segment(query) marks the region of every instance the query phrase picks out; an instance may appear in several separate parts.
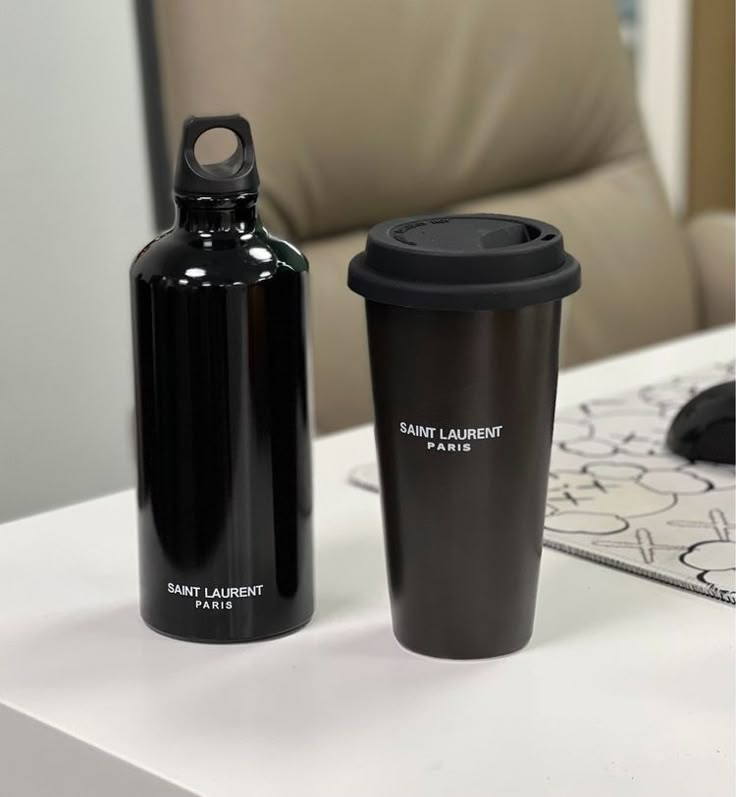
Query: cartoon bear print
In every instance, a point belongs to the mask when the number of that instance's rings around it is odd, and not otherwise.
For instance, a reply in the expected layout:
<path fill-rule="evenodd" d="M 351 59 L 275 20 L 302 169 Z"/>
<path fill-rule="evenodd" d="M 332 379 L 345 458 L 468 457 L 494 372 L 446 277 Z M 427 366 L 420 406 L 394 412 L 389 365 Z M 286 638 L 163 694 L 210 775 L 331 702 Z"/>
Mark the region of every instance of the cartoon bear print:
<path fill-rule="evenodd" d="M 673 455 L 666 449 L 664 441 L 667 433 L 667 422 L 651 411 L 628 411 L 610 415 L 599 416 L 588 420 L 565 418 L 557 419 L 554 428 L 554 442 L 559 449 L 569 454 L 587 459 L 599 458 L 603 460 L 619 457 L 639 459 L 649 468 L 673 469 Z"/>
<path fill-rule="evenodd" d="M 669 521 L 669 525 L 683 527 L 711 529 L 716 539 L 699 541 L 688 548 L 680 557 L 680 561 L 687 566 L 699 571 L 697 577 L 699 581 L 725 591 L 732 592 L 736 590 L 736 542 L 730 537 L 735 525 L 728 521 L 724 512 L 720 509 L 712 509 L 708 514 L 708 521 L 678 520 Z"/>
<path fill-rule="evenodd" d="M 689 548 L 680 558 L 685 565 L 699 571 L 697 577 L 702 582 L 716 587 L 725 591 L 736 591 L 736 566 L 733 562 L 736 558 L 736 542 L 729 540 L 710 540 L 697 543 Z"/>
<path fill-rule="evenodd" d="M 719 364 L 684 377 L 677 377 L 663 383 L 646 386 L 629 395 L 587 401 L 577 407 L 573 415 L 565 414 L 557 417 L 554 429 L 554 444 L 562 452 L 587 459 L 631 458 L 640 459 L 650 470 L 658 468 L 671 469 L 675 463 L 673 454 L 666 449 L 665 441 L 670 422 L 678 410 L 694 396 L 704 389 L 733 373 L 733 363 Z"/>
<path fill-rule="evenodd" d="M 699 371 L 691 372 L 686 376 L 676 377 L 661 383 L 641 388 L 638 395 L 641 401 L 655 409 L 664 417 L 672 418 L 689 400 L 707 388 L 721 381 L 733 379 L 734 371 L 734 361 L 712 365 Z"/>
<path fill-rule="evenodd" d="M 570 534 L 613 534 L 629 528 L 629 520 L 663 512 L 675 505 L 679 495 L 703 493 L 713 488 L 710 482 L 684 470 L 650 471 L 643 466 L 626 463 L 605 462 L 589 463 L 578 470 L 557 470 L 551 473 L 549 478 L 545 527 L 549 531 Z"/>
<path fill-rule="evenodd" d="M 669 417 L 673 415 L 702 389 L 697 379 L 691 377 L 687 379 L 675 378 L 667 382 L 656 385 L 643 387 L 640 391 L 640 398 L 646 403 L 657 409 L 661 415 Z"/>

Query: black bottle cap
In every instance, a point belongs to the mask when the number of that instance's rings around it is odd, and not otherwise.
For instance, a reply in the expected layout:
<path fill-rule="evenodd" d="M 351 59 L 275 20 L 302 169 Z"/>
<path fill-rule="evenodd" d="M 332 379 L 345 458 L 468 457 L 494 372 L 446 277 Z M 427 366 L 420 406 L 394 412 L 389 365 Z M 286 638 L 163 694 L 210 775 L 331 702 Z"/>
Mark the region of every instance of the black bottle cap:
<path fill-rule="evenodd" d="M 247 120 L 238 114 L 229 116 L 189 117 L 184 122 L 174 184 L 174 190 L 176 195 L 215 197 L 243 194 L 257 194 L 259 186 L 259 181 L 250 126 Z M 200 164 L 195 155 L 195 145 L 198 138 L 207 131 L 223 127 L 235 134 L 237 141 L 236 149 L 231 156 L 221 162 L 213 164 Z"/>
<path fill-rule="evenodd" d="M 355 256 L 349 265 L 348 287 L 371 301 L 417 309 L 462 310 L 510 309 L 562 299 L 580 288 L 580 267 L 576 260 L 565 252 L 561 232 L 550 224 L 528 218 L 493 214 L 433 215 L 391 220 L 374 226 L 369 232 L 365 251 Z"/>

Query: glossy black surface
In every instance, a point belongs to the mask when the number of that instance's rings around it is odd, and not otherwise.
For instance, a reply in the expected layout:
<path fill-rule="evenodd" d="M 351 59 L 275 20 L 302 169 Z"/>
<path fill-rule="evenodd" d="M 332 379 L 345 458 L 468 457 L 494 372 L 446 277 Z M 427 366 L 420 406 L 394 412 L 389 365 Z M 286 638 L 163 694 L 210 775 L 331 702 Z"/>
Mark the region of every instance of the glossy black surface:
<path fill-rule="evenodd" d="M 268 234 L 257 221 L 253 196 L 214 200 L 180 199 L 177 225 L 141 251 L 131 270 L 138 437 L 141 610 L 144 621 L 160 632 L 190 640 L 224 642 L 248 640 L 280 634 L 306 623 L 313 610 L 310 441 L 306 363 L 306 260 L 296 249 Z"/>
<path fill-rule="evenodd" d="M 511 311 L 468 312 L 413 310 L 367 301 L 367 317 L 389 582 L 395 635 L 402 644 L 417 652 L 447 658 L 480 658 L 511 652 L 527 644 L 532 630 L 540 560 L 558 367 L 559 301 Z M 493 434 L 485 439 L 461 439 L 468 429 L 475 429 L 474 437 Z M 452 430 L 459 430 L 460 440 L 451 439 Z"/>
<path fill-rule="evenodd" d="M 673 420 L 668 433 L 667 445 L 675 453 L 692 461 L 705 461 L 719 463 L 735 464 L 735 439 L 736 430 L 735 417 L 736 383 L 732 381 L 709 388 L 695 396 L 685 404 Z"/>

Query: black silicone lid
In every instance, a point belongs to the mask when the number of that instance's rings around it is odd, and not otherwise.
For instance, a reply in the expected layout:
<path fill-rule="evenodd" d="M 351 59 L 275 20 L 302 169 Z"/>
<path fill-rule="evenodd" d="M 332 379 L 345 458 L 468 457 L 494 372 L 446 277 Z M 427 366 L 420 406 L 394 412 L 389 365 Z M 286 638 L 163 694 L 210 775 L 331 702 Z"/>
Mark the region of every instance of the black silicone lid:
<path fill-rule="evenodd" d="M 351 289 L 371 301 L 417 309 L 462 310 L 510 309 L 562 299 L 580 288 L 580 266 L 574 258 L 565 252 L 561 232 L 553 226 L 530 218 L 493 214 L 431 215 L 391 220 L 376 225 L 369 231 L 365 250 L 354 257 L 349 265 L 348 284 Z"/>
<path fill-rule="evenodd" d="M 182 135 L 174 183 L 174 190 L 177 195 L 215 197 L 257 193 L 259 186 L 252 135 L 248 121 L 239 115 L 228 116 L 188 117 L 183 124 Z M 201 164 L 195 156 L 195 142 L 204 132 L 223 127 L 235 134 L 237 142 L 235 151 L 224 161 L 212 164 Z"/>

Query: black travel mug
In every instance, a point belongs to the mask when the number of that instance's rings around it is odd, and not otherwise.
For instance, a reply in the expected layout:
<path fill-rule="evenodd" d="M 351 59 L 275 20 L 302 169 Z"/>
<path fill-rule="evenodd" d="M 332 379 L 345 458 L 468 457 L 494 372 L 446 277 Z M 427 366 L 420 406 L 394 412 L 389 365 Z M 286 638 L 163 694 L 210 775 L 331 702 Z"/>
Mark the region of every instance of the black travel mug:
<path fill-rule="evenodd" d="M 390 596 L 395 637 L 407 648 L 428 655 L 455 659 L 492 657 L 522 648 L 531 637 L 536 597 L 557 381 L 561 299 L 580 288 L 580 267 L 564 249 L 561 233 L 549 224 L 521 217 L 482 214 L 459 216 L 424 216 L 383 222 L 370 230 L 365 250 L 350 261 L 348 286 L 365 297 Z"/>
<path fill-rule="evenodd" d="M 174 188 L 177 211 L 175 226 L 145 247 L 131 266 L 131 288 L 138 441 L 138 516 L 141 616 L 150 627 L 169 636 L 200 642 L 238 642 L 278 635 L 305 625 L 313 611 L 310 434 L 308 404 L 306 306 L 307 260 L 293 246 L 267 233 L 257 214 L 258 177 L 249 123 L 241 116 L 192 117 L 184 123 Z M 198 138 L 212 129 L 230 130 L 238 144 L 229 159 L 215 164 L 200 164 L 194 149 Z"/>

